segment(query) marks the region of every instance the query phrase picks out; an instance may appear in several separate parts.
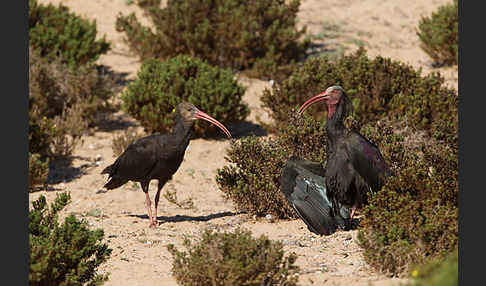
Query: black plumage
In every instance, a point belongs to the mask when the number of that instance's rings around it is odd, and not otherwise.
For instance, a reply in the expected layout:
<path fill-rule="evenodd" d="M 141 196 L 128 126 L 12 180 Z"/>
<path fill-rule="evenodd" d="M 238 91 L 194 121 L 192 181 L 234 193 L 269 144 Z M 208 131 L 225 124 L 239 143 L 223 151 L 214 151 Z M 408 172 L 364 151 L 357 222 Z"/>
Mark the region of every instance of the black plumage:
<path fill-rule="evenodd" d="M 304 103 L 299 110 L 299 114 L 311 105 L 322 100 L 326 102 L 328 110 L 328 116 L 326 124 L 327 139 L 327 154 L 325 171 L 324 175 L 326 184 L 327 196 L 332 203 L 333 209 L 333 214 L 338 214 L 340 205 L 351 207 L 350 222 L 352 219 L 356 209 L 361 207 L 368 202 L 367 191 L 378 192 L 384 184 L 386 177 L 393 174 L 380 152 L 377 146 L 372 143 L 366 138 L 355 130 L 351 130 L 345 127 L 344 121 L 351 110 L 351 102 L 340 86 L 332 86 L 322 93 L 311 98 Z"/>
<path fill-rule="evenodd" d="M 131 143 L 120 156 L 116 159 L 114 163 L 106 167 L 100 174 L 109 174 L 109 181 L 103 186 L 110 190 L 121 186 L 130 181 L 139 182 L 143 191 L 146 195 L 146 204 L 151 226 L 157 226 L 157 208 L 161 189 L 172 177 L 182 163 L 185 151 L 192 136 L 192 127 L 195 119 L 204 119 L 214 124 L 223 130 L 228 137 L 232 137 L 229 131 L 219 122 L 205 113 L 199 110 L 193 105 L 187 102 L 181 102 L 175 109 L 176 114 L 174 127 L 172 133 L 152 135 L 141 138 Z M 152 216 L 151 205 L 151 201 L 148 192 L 150 181 L 154 179 L 158 180 L 158 187 L 155 199 L 155 205 L 154 216 Z"/>
<path fill-rule="evenodd" d="M 299 216 L 306 224 L 309 230 L 314 233 L 320 235 L 329 235 L 335 232 L 338 228 L 345 229 L 346 225 L 345 219 L 349 219 L 349 209 L 343 206 L 340 207 L 340 215 L 335 217 L 332 211 L 332 204 L 327 195 L 326 185 L 324 175 L 325 170 L 319 162 L 313 162 L 300 159 L 296 157 L 290 157 L 287 161 L 281 172 L 280 181 L 280 189 L 289 203 L 294 209 Z"/>

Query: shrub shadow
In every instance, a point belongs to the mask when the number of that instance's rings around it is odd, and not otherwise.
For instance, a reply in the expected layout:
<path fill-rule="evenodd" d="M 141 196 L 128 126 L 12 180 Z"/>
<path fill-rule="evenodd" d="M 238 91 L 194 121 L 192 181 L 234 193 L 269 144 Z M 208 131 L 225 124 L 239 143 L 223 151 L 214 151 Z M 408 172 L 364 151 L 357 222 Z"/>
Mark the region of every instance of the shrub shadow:
<path fill-rule="evenodd" d="M 56 184 L 64 182 L 69 182 L 81 177 L 83 175 L 87 174 L 88 170 L 96 166 L 94 162 L 90 158 L 86 158 L 77 156 L 69 156 L 71 157 L 57 159 L 53 160 L 49 163 L 49 171 L 47 179 L 45 184 Z M 72 163 L 74 159 L 78 159 L 88 162 L 78 167 L 73 167 Z M 51 187 L 54 191 L 56 189 Z"/>
<path fill-rule="evenodd" d="M 360 223 L 360 219 L 356 218 L 353 218 L 350 227 L 349 225 L 347 230 L 356 230 L 358 227 Z"/>
<path fill-rule="evenodd" d="M 232 137 L 228 138 L 219 128 L 212 128 L 212 130 L 207 132 L 207 135 L 200 137 L 194 134 L 192 139 L 196 139 L 199 138 L 210 141 L 213 140 L 220 141 L 232 139 L 237 139 L 243 137 L 254 135 L 259 137 L 267 135 L 267 131 L 261 126 L 257 124 L 247 121 L 238 121 L 236 122 L 228 123 L 224 124 L 230 132 Z"/>
<path fill-rule="evenodd" d="M 317 57 L 327 56 L 332 59 L 333 58 L 338 58 L 343 55 L 342 54 L 343 50 L 341 50 L 337 47 L 333 48 L 329 48 L 329 45 L 317 43 L 312 43 L 309 48 L 305 57 L 305 60 L 301 61 L 301 63 L 310 58 Z"/>
<path fill-rule="evenodd" d="M 309 58 L 314 56 L 318 56 L 324 53 L 329 50 L 325 48 L 327 46 L 322 43 L 319 43 L 311 42 L 307 51 L 306 52 L 305 59 L 300 62 L 302 62 Z"/>
<path fill-rule="evenodd" d="M 121 115 L 115 113 L 120 110 L 120 104 L 113 103 L 113 105 L 111 108 L 96 125 L 96 129 L 100 131 L 108 132 L 125 129 L 136 126 L 137 124 L 130 120 L 125 118 Z M 126 86 L 131 82 L 135 80 L 131 79 L 127 79 L 129 73 L 125 72 L 117 72 L 113 71 L 111 67 L 104 65 L 97 65 L 98 73 L 102 76 L 108 77 L 112 83 L 113 94 L 119 94 L 123 89 Z"/>
<path fill-rule="evenodd" d="M 129 83 L 133 81 L 134 80 L 128 80 L 127 78 L 129 74 L 128 72 L 115 72 L 110 66 L 102 65 L 97 65 L 98 72 L 100 75 L 107 76 L 111 79 L 114 85 L 115 91 L 115 92 L 119 92 L 120 91 Z"/>
<path fill-rule="evenodd" d="M 232 135 L 232 137 L 236 139 L 253 135 L 258 137 L 265 136 L 268 134 L 265 128 L 262 127 L 262 126 L 249 121 L 240 121 L 230 124 L 228 124 L 228 128 L 230 131 Z"/>
<path fill-rule="evenodd" d="M 97 131 L 110 132 L 120 130 L 126 130 L 131 127 L 135 127 L 139 125 L 136 123 L 121 116 L 108 116 L 96 126 Z"/>

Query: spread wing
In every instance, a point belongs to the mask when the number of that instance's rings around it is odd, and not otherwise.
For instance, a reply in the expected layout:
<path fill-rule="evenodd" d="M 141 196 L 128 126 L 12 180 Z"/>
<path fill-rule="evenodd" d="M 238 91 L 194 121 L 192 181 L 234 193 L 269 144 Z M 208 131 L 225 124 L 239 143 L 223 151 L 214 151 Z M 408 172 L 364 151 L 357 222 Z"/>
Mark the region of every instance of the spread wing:
<path fill-rule="evenodd" d="M 325 180 L 322 175 L 324 170 L 318 162 L 313 162 L 301 160 L 294 160 L 292 157 L 286 164 L 282 172 L 281 179 L 281 190 L 285 195 L 287 200 L 307 226 L 310 231 L 320 235 L 328 235 L 336 231 L 338 227 L 344 228 L 345 224 L 344 220 L 338 216 L 333 216 L 331 211 L 332 205 L 327 196 L 326 189 Z"/>

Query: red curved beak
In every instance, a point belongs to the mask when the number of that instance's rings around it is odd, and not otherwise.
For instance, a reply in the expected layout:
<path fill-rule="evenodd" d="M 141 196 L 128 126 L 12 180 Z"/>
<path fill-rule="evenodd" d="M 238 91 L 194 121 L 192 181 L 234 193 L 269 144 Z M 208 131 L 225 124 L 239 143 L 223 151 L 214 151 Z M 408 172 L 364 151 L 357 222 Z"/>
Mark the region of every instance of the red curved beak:
<path fill-rule="evenodd" d="M 330 96 L 328 95 L 327 94 L 325 90 L 324 92 L 312 97 L 302 104 L 298 111 L 300 116 L 300 114 L 301 114 L 309 107 L 313 104 L 323 100 L 325 100 Z"/>
<path fill-rule="evenodd" d="M 215 125 L 221 129 L 229 138 L 231 138 L 231 134 L 230 133 L 224 125 L 212 117 L 205 113 L 199 110 L 197 110 L 195 114 L 195 118 L 205 120 Z"/>

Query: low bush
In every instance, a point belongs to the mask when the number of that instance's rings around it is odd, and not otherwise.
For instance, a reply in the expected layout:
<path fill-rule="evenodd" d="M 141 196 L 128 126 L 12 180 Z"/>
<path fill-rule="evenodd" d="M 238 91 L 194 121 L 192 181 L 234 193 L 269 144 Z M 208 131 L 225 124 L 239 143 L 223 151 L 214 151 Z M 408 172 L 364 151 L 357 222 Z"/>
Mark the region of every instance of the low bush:
<path fill-rule="evenodd" d="M 426 137 L 414 143 L 405 144 L 403 135 L 397 135 L 390 125 L 380 124 L 369 125 L 362 129 L 362 133 L 378 145 L 387 161 L 393 162 L 394 171 L 396 175 L 390 178 L 381 190 L 372 196 L 368 205 L 362 209 L 363 217 L 358 237 L 360 244 L 363 248 L 365 260 L 372 266 L 385 273 L 400 275 L 409 270 L 410 265 L 422 263 L 428 259 L 440 256 L 451 251 L 458 246 L 458 168 L 457 147 Z M 412 133 L 408 137 L 415 137 L 417 133 Z"/>
<path fill-rule="evenodd" d="M 106 41 L 104 36 L 98 40 L 96 39 L 97 33 L 96 21 L 90 21 L 69 11 L 69 8 L 61 4 L 57 7 L 51 4 L 46 5 L 38 4 L 38 0 L 29 0 L 29 44 L 40 52 L 40 56 L 51 61 L 55 61 L 60 57 L 64 63 L 67 63 L 70 68 L 75 68 L 96 61 L 100 55 L 105 53 L 110 49 L 110 44 Z"/>
<path fill-rule="evenodd" d="M 318 58 L 312 58 L 296 68 L 288 78 L 269 89 L 265 89 L 262 96 L 263 107 L 269 110 L 271 116 L 277 127 L 288 124 L 288 114 L 311 97 L 323 91 L 328 87 L 334 85 L 341 85 L 352 100 L 355 112 L 354 117 L 361 125 L 376 121 L 382 118 L 392 118 L 396 119 L 407 116 L 411 124 L 416 127 L 443 137 L 454 136 L 457 132 L 457 116 L 458 96 L 456 91 L 443 85 L 445 79 L 436 72 L 422 77 L 421 70 L 416 70 L 411 66 L 379 56 L 373 59 L 368 58 L 364 49 L 360 49 L 354 53 L 331 61 L 327 56 Z M 326 104 L 322 103 L 314 105 L 305 111 L 316 119 L 325 121 L 327 112 Z"/>
<path fill-rule="evenodd" d="M 44 160 L 41 159 L 41 155 L 37 153 L 29 153 L 29 190 L 33 189 L 38 185 L 45 184 L 48 175 L 49 169 L 49 159 L 47 158 Z"/>
<path fill-rule="evenodd" d="M 119 15 L 116 24 L 117 31 L 126 33 L 125 39 L 129 46 L 141 59 L 156 58 L 164 60 L 182 54 L 198 57 L 212 65 L 237 70 L 250 69 L 255 67 L 259 74 L 268 76 L 278 71 L 279 67 L 302 59 L 310 43 L 308 39 L 300 39 L 305 35 L 306 27 L 299 30 L 295 27 L 300 0 L 283 1 L 263 0 L 244 1 L 240 0 L 185 0 L 181 1 L 169 0 L 164 8 L 160 8 L 161 0 L 139 0 L 137 3 L 150 18 L 153 24 L 153 29 L 142 25 L 133 13 L 129 15 Z"/>
<path fill-rule="evenodd" d="M 439 7 L 437 11 L 433 12 L 431 16 L 422 17 L 419 22 L 417 34 L 420 40 L 420 46 L 434 61 L 436 65 L 458 65 L 458 49 L 459 45 L 458 36 L 458 24 L 459 20 L 458 9 L 458 1 L 454 0 L 453 3 L 447 4 Z"/>
<path fill-rule="evenodd" d="M 267 285 L 296 285 L 298 266 L 294 265 L 297 256 L 293 253 L 284 258 L 283 244 L 277 241 L 272 241 L 263 235 L 258 238 L 253 238 L 250 231 L 237 229 L 233 232 L 222 233 L 207 230 L 203 233 L 200 241 L 193 245 L 187 238 L 184 242 L 187 252 L 178 250 L 170 243 L 167 248 L 173 257 L 172 272 L 179 285 L 203 286 L 226 285 Z"/>
<path fill-rule="evenodd" d="M 427 259 L 440 256 L 458 246 L 458 186 L 457 175 L 458 169 L 457 146 L 446 141 L 440 141 L 409 125 L 403 117 L 400 121 L 392 121 L 384 119 L 366 125 L 360 128 L 360 132 L 378 146 L 385 159 L 390 165 L 396 176 L 391 177 L 380 191 L 370 195 L 369 204 L 360 210 L 363 217 L 360 223 L 358 236 L 360 245 L 364 250 L 364 257 L 368 264 L 385 273 L 396 275 L 401 275 L 407 271 L 410 265 L 421 263 Z M 230 164 L 218 170 L 216 180 L 225 197 L 231 199 L 238 209 L 244 210 L 251 214 L 262 215 L 269 213 L 281 218 L 293 218 L 297 217 L 280 193 L 278 178 L 286 159 L 293 155 L 306 159 L 321 162 L 325 167 L 326 151 L 326 141 L 325 126 L 304 114 L 303 118 L 291 117 L 288 126 L 279 131 L 279 136 L 265 139 L 250 137 L 233 142 L 228 150 L 226 159 Z"/>
<path fill-rule="evenodd" d="M 326 151 L 326 138 L 325 126 L 307 116 L 299 117 L 292 115 L 289 123 L 277 138 L 260 138 L 253 136 L 232 141 L 225 158 L 230 164 L 217 170 L 216 181 L 225 198 L 233 201 L 238 209 L 260 216 L 271 214 L 280 218 L 295 218 L 298 216 L 280 191 L 280 185 L 279 181 L 281 169 L 289 157 L 293 155 L 306 159 L 317 161 L 324 163 Z"/>
<path fill-rule="evenodd" d="M 444 257 L 441 257 L 437 259 L 434 259 L 424 265 L 418 265 L 411 273 L 412 278 L 413 278 L 412 282 L 407 285 L 412 286 L 456 286 L 459 284 L 458 279 L 459 279 L 458 266 L 458 250 L 456 249 Z"/>
<path fill-rule="evenodd" d="M 33 153 L 39 153 L 43 156 L 57 157 L 70 155 L 74 147 L 88 127 L 92 127 L 100 122 L 106 112 L 112 109 L 109 100 L 114 95 L 114 82 L 109 76 L 104 74 L 94 65 L 86 65 L 72 71 L 59 58 L 49 62 L 43 59 L 38 51 L 30 47 L 29 66 L 29 151 Z"/>
<path fill-rule="evenodd" d="M 86 220 L 79 221 L 73 214 L 66 217 L 62 225 L 58 223 L 59 212 L 70 202 L 70 193 L 62 193 L 57 195 L 56 200 L 48 208 L 44 195 L 32 202 L 32 208 L 29 212 L 29 285 L 102 285 L 108 278 L 108 274 L 100 274 L 96 271 L 100 265 L 107 261 L 112 251 L 102 242 L 104 234 L 103 229 L 89 230 Z"/>
<path fill-rule="evenodd" d="M 148 133 L 170 131 L 173 125 L 174 119 L 171 112 L 177 104 L 183 100 L 190 102 L 223 124 L 245 119 L 249 112 L 248 106 L 241 101 L 246 89 L 238 83 L 231 71 L 211 66 L 202 60 L 184 55 L 181 55 L 163 62 L 153 59 L 143 62 L 135 80 L 130 84 L 122 95 L 124 110 L 137 119 Z M 195 135 L 205 137 L 217 134 L 218 130 L 215 126 L 199 120 L 194 123 Z"/>

